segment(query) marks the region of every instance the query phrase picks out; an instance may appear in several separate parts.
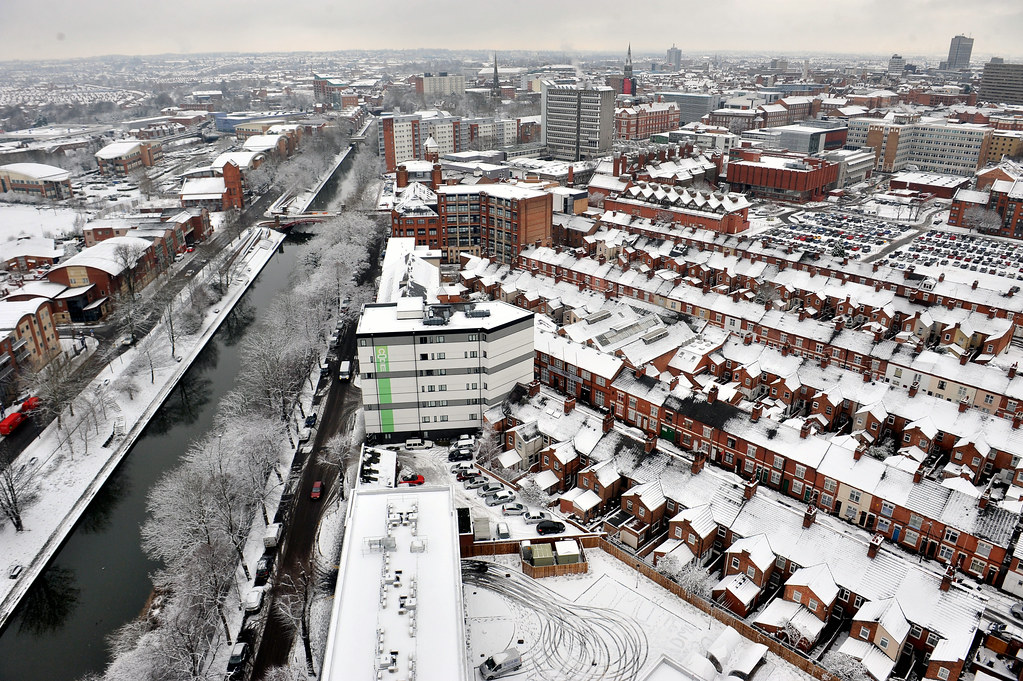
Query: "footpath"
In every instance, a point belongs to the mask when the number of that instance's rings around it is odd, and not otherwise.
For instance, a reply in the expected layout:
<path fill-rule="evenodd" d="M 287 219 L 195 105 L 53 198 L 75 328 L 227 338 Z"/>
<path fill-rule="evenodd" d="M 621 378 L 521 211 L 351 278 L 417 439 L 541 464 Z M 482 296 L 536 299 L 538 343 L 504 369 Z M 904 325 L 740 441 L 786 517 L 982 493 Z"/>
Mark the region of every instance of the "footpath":
<path fill-rule="evenodd" d="M 267 228 L 249 228 L 224 249 L 227 261 L 215 260 L 193 275 L 196 283 L 216 280 L 227 281 L 227 291 L 206 313 L 198 331 L 190 336 L 176 335 L 173 355 L 166 322 L 161 322 L 135 346 L 114 360 L 82 391 L 91 418 L 81 418 L 81 406 L 77 406 L 78 421 L 68 414 L 63 416 L 64 426 L 59 429 L 55 419 L 12 464 L 28 475 L 29 481 L 23 492 L 23 498 L 35 497 L 21 513 L 25 531 L 18 533 L 9 521 L 0 526 L 0 623 L 1 629 L 36 578 L 40 575 L 117 466 L 122 461 L 172 390 L 276 251 L 285 236 Z M 184 287 L 173 304 L 176 310 L 190 305 L 189 286 Z M 15 580 L 5 578 L 16 565 L 23 569 Z"/>

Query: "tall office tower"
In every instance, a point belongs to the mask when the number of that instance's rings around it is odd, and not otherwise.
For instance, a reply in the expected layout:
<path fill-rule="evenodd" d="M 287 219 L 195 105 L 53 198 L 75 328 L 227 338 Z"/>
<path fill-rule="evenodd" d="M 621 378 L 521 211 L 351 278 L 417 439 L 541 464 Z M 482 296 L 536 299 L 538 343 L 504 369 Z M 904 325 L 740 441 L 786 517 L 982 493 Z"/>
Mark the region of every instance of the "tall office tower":
<path fill-rule="evenodd" d="M 1023 104 L 1023 64 L 1017 64 L 993 61 L 986 63 L 984 67 L 979 93 L 979 97 L 982 101 L 999 104 Z"/>
<path fill-rule="evenodd" d="M 615 91 L 610 87 L 579 83 L 562 84 L 551 81 L 544 81 L 542 87 L 542 136 L 549 151 L 554 158 L 561 160 L 582 160 L 596 158 L 609 152 L 611 148 L 614 118 Z"/>
<path fill-rule="evenodd" d="M 893 54 L 889 61 L 887 71 L 890 75 L 901 75 L 905 68 L 905 60 L 900 54 Z"/>
<path fill-rule="evenodd" d="M 960 34 L 952 38 L 949 49 L 948 56 L 944 69 L 949 70 L 963 70 L 969 68 L 974 39 Z"/>
<path fill-rule="evenodd" d="M 679 71 L 681 68 L 682 51 L 673 44 L 671 48 L 667 50 L 666 62 L 670 70 Z"/>

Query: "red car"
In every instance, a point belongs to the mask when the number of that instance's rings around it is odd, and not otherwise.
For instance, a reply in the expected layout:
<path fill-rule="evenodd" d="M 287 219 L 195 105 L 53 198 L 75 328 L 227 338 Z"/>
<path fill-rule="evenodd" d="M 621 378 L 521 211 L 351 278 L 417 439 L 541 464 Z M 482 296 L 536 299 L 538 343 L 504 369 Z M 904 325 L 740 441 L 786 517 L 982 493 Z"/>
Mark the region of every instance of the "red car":
<path fill-rule="evenodd" d="M 26 412 L 31 411 L 37 408 L 40 404 L 40 399 L 37 397 L 29 397 L 22 403 L 21 408 L 21 412 Z"/>
<path fill-rule="evenodd" d="M 424 484 L 425 480 L 424 476 L 420 475 L 409 475 L 402 477 L 398 484 L 407 484 L 411 486 L 416 486 Z"/>
<path fill-rule="evenodd" d="M 310 497 L 311 499 L 315 500 L 320 498 L 322 493 L 322 488 L 323 482 L 318 480 L 314 482 L 311 492 Z"/>

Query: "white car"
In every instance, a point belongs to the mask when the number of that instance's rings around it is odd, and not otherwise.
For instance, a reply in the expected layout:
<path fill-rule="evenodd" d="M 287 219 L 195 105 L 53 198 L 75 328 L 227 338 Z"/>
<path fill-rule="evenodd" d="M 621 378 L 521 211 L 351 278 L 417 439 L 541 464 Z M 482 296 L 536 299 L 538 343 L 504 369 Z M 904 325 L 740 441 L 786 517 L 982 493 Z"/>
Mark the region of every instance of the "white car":
<path fill-rule="evenodd" d="M 484 501 L 487 506 L 497 506 L 512 501 L 515 497 L 514 493 L 509 490 L 501 490 L 497 492 L 485 497 Z"/>
<path fill-rule="evenodd" d="M 435 446 L 431 440 L 425 440 L 417 438 L 410 438 L 405 441 L 404 446 L 405 450 L 414 450 L 429 449 Z"/>
<path fill-rule="evenodd" d="M 251 613 L 257 612 L 261 609 L 263 602 L 263 598 L 265 589 L 262 587 L 254 587 L 246 596 L 244 603 L 245 611 Z"/>
<path fill-rule="evenodd" d="M 549 520 L 551 516 L 548 513 L 540 511 L 527 512 L 522 517 L 526 524 L 530 525 L 534 525 L 544 520 Z"/>

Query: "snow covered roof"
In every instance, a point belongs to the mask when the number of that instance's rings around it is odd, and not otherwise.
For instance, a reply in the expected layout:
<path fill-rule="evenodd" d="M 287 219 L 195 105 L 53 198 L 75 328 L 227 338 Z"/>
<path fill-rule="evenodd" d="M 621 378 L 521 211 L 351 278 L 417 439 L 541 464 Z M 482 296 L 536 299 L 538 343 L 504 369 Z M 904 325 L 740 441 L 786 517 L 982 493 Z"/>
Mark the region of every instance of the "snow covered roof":
<path fill-rule="evenodd" d="M 804 586 L 814 593 L 825 604 L 831 605 L 837 597 L 839 590 L 827 565 L 822 563 L 811 567 L 803 567 L 793 573 L 786 582 L 786 585 L 797 586 Z"/>
<path fill-rule="evenodd" d="M 352 493 L 346 523 L 346 542 L 342 553 L 321 678 L 329 680 L 377 680 L 379 670 L 395 669 L 399 678 L 415 678 L 421 681 L 444 681 L 469 677 L 464 651 L 464 615 L 456 518 L 449 486 L 397 489 L 361 489 Z"/>
<path fill-rule="evenodd" d="M 15 174 L 41 181 L 51 181 L 58 182 L 68 180 L 70 176 L 70 173 L 61 168 L 49 165 L 37 163 L 14 163 L 10 164 L 0 165 L 0 174 L 8 173 Z"/>
<path fill-rule="evenodd" d="M 117 254 L 118 246 L 126 246 L 132 249 L 137 249 L 139 253 L 143 253 L 151 248 L 151 241 L 142 238 L 131 236 L 121 236 L 104 240 L 82 251 L 52 268 L 51 272 L 63 268 L 79 266 L 95 268 L 113 275 L 120 275 L 125 268 Z"/>
<path fill-rule="evenodd" d="M 180 194 L 182 200 L 221 199 L 227 190 L 225 182 L 222 177 L 214 177 L 210 178 L 194 178 L 185 180 L 181 189 Z"/>
<path fill-rule="evenodd" d="M 803 605 L 779 598 L 775 598 L 753 621 L 755 625 L 775 627 L 780 629 L 790 625 L 796 629 L 803 638 L 812 643 L 816 641 L 827 622 L 818 618 L 807 608 Z"/>
<path fill-rule="evenodd" d="M 243 144 L 243 149 L 250 152 L 267 152 L 276 150 L 281 141 L 281 136 L 275 135 L 256 135 L 247 138 Z"/>
<path fill-rule="evenodd" d="M 901 607 L 895 598 L 888 598 L 875 601 L 870 601 L 863 605 L 854 616 L 854 620 L 865 622 L 877 622 L 896 641 L 900 644 L 904 642 L 910 631 L 910 626 Z"/>
<path fill-rule="evenodd" d="M 47 302 L 44 298 L 34 298 L 33 299 L 22 301 L 10 301 L 6 300 L 0 301 L 0 331 L 11 331 L 15 329 L 23 318 L 27 315 L 34 315 L 38 311 L 39 307 Z"/>
<path fill-rule="evenodd" d="M 211 165 L 214 168 L 220 170 L 228 163 L 233 163 L 243 170 L 250 169 L 255 162 L 261 160 L 264 156 L 261 152 L 255 151 L 244 151 L 242 152 L 226 152 L 221 154 L 215 159 Z"/>
<path fill-rule="evenodd" d="M 548 490 L 560 482 L 556 474 L 551 469 L 545 469 L 536 474 L 533 478 L 534 483 L 542 490 Z"/>
<path fill-rule="evenodd" d="M 838 652 L 848 655 L 860 661 L 874 679 L 888 679 L 894 668 L 895 662 L 871 642 L 849 636 L 838 648 Z"/>
<path fill-rule="evenodd" d="M 727 554 L 733 554 L 748 553 L 751 561 L 756 567 L 762 571 L 766 571 L 775 560 L 775 555 L 768 540 L 766 535 L 761 534 L 755 536 L 743 538 L 733 543 L 726 551 Z"/>
<path fill-rule="evenodd" d="M 108 144 L 94 154 L 97 159 L 107 160 L 111 160 L 123 157 L 131 154 L 140 148 L 140 140 L 127 140 Z"/>
<path fill-rule="evenodd" d="M 713 592 L 725 591 L 732 595 L 736 600 L 747 607 L 754 601 L 761 591 L 760 587 L 743 573 L 737 573 L 726 576 L 713 587 Z"/>
<path fill-rule="evenodd" d="M 690 527 L 696 534 L 702 538 L 706 538 L 715 534 L 717 530 L 717 525 L 714 520 L 710 504 L 692 508 L 687 508 L 676 514 L 671 520 L 673 522 L 681 522 L 688 521 Z"/>

